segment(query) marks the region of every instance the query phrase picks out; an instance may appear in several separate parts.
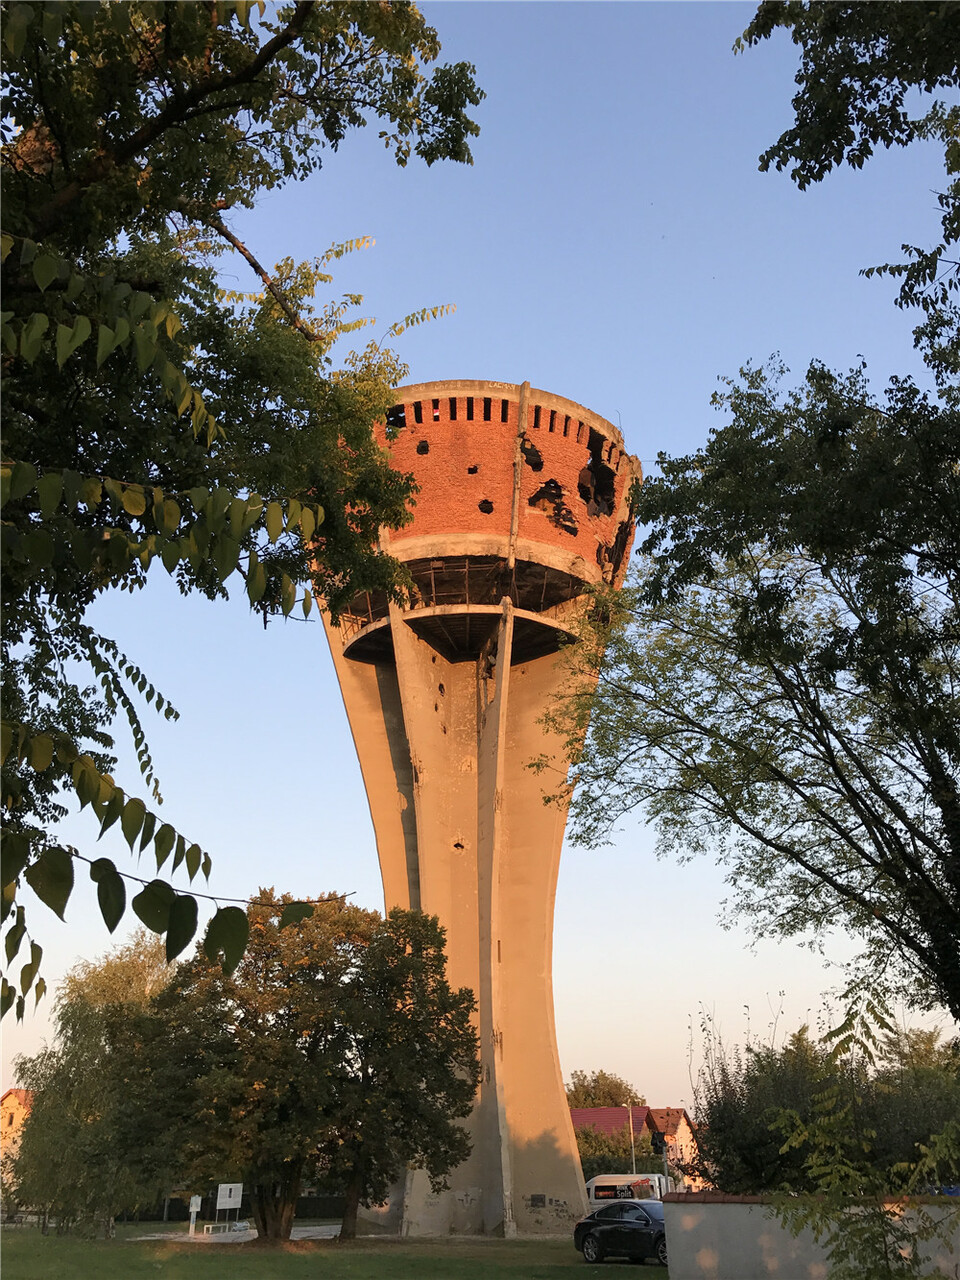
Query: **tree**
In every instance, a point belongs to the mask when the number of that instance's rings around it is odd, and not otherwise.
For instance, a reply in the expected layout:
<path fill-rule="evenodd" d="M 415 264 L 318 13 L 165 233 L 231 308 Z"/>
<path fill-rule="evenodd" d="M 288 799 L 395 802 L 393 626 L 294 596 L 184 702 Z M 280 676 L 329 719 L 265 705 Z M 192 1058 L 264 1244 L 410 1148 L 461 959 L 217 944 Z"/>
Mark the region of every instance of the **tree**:
<path fill-rule="evenodd" d="M 960 427 L 956 372 L 960 365 L 952 269 L 922 289 L 921 276 L 904 266 L 900 303 L 926 308 L 917 335 L 939 390 L 925 394 L 907 379 L 893 377 L 883 397 L 872 394 L 862 367 L 840 376 L 813 362 L 799 390 L 781 390 L 782 367 L 746 368 L 714 398 L 728 420 L 694 456 L 660 460 L 663 477 L 643 485 L 636 517 L 649 525 L 635 586 L 619 602 L 599 598 L 581 660 L 601 677 L 595 699 L 577 696 L 557 717 L 580 747 L 573 829 L 589 843 L 603 838 L 611 822 L 640 804 L 658 824 L 661 848 L 686 856 L 710 850 L 726 861 L 736 907 L 752 916 L 759 932 L 795 936 L 841 927 L 866 940 L 865 964 L 918 1005 L 942 1002 L 960 1020 L 960 636 Z M 877 142 L 902 143 L 933 133 L 944 141 L 947 173 L 957 173 L 953 112 L 934 104 L 920 124 L 902 114 L 906 86 L 931 90 L 958 85 L 958 6 L 763 5 L 744 38 L 751 43 L 785 24 L 805 50 L 794 127 L 762 159 L 762 164 L 797 162 L 797 182 L 817 181 L 837 162 L 860 164 Z M 957 238 L 955 182 L 944 196 L 943 248 Z M 592 701 L 590 735 L 581 744 Z"/>
<path fill-rule="evenodd" d="M 621 1130 L 608 1134 L 588 1124 L 577 1128 L 576 1136 L 583 1177 L 586 1182 L 596 1175 L 608 1173 L 663 1173 L 663 1158 L 655 1153 L 649 1133 L 635 1134 L 632 1142 L 629 1128 L 626 1124 Z"/>
<path fill-rule="evenodd" d="M 566 1087 L 567 1102 L 570 1107 L 584 1108 L 591 1107 L 617 1107 L 645 1105 L 645 1101 L 630 1083 L 618 1075 L 600 1069 L 591 1073 L 581 1070 L 574 1070 Z"/>
<path fill-rule="evenodd" d="M 395 909 L 386 920 L 331 897 L 304 918 L 303 908 L 264 889 L 248 910 L 251 941 L 230 978 L 199 949 L 158 1000 L 125 1049 L 128 1084 L 114 1128 L 118 1150 L 135 1167 L 172 1163 L 189 1185 L 198 1187 L 225 1177 L 245 1182 L 261 1239 L 272 1244 L 289 1238 L 297 1199 L 305 1176 L 346 1192 L 343 1238 L 354 1234 L 358 1204 L 378 1202 L 409 1163 L 426 1168 L 435 1185 L 470 1152 L 469 1139 L 456 1121 L 471 1111 L 479 1075 L 472 992 L 451 990 L 445 978 L 444 933 L 435 918 Z"/>
<path fill-rule="evenodd" d="M 59 846 L 49 827 L 62 793 L 75 792 L 105 827 L 119 820 L 131 848 L 152 846 L 158 862 L 209 874 L 210 857 L 114 782 L 107 725 L 119 713 L 129 720 L 146 785 L 161 799 L 140 717 L 140 696 L 169 718 L 177 714 L 130 658 L 83 620 L 89 601 L 110 586 L 135 591 L 158 561 L 187 590 L 219 596 L 238 569 L 250 601 L 261 612 L 291 614 L 305 581 L 304 614 L 316 594 L 334 613 L 360 588 L 400 591 L 397 565 L 375 548 L 379 527 L 403 524 L 411 480 L 392 471 L 370 428 L 384 414 L 403 366 L 373 344 L 334 372 L 327 353 L 336 337 L 364 323 L 348 317 L 355 295 L 314 310 L 314 292 L 330 283 L 329 264 L 361 241 L 335 247 L 309 264 L 282 259 L 271 272 L 228 226 L 231 209 L 252 206 L 260 193 L 317 170 L 324 147 L 337 148 L 349 132 L 375 118 L 396 161 L 471 160 L 468 141 L 478 130 L 465 111 L 481 99 L 467 63 L 428 70 L 440 44 L 414 5 L 324 4 L 309 0 L 275 8 L 240 0 L 224 4 L 4 3 L 2 355 L 5 403 L 2 466 L 3 701 L 4 913 L 17 908 L 7 946 L 9 963 L 27 936 L 24 885 L 62 916 L 82 854 Z M 156 879 L 133 900 L 139 918 L 167 936 L 170 957 L 188 944 L 196 924 L 196 899 Z M 127 903 L 123 877 L 107 858 L 90 862 L 106 923 L 114 929 Z M 225 293 L 217 279 L 222 252 L 237 253 L 256 274 L 257 294 Z M 17 989 L 4 980 L 3 1008 L 18 1008 L 37 977 L 41 947 L 34 940 Z M 101 686 L 99 702 L 67 674 L 79 661 Z M 218 915 L 214 934 L 229 938 L 232 918 Z"/>
<path fill-rule="evenodd" d="M 844 1280 L 872 1277 L 913 1277 L 925 1273 L 916 1240 L 938 1237 L 950 1252 L 951 1215 L 940 1220 L 920 1205 L 912 1205 L 914 1224 L 906 1222 L 897 1196 L 915 1196 L 960 1177 L 960 1082 L 956 1042 L 940 1046 L 937 1032 L 896 1032 L 881 1007 L 864 1006 L 814 1042 L 805 1026 L 779 1046 L 752 1043 L 729 1050 L 705 1022 L 705 1053 L 696 1091 L 700 1130 L 699 1157 L 690 1171 L 710 1179 L 719 1190 L 736 1194 L 763 1193 L 791 1231 L 811 1228 L 828 1253 L 831 1275 Z"/>
<path fill-rule="evenodd" d="M 56 1218 L 58 1233 L 75 1229 L 84 1234 L 108 1234 L 115 1214 L 153 1203 L 169 1185 L 155 1171 L 129 1161 L 117 1145 L 116 1107 L 126 1088 L 122 1059 L 114 1051 L 138 1021 L 150 999 L 170 978 L 162 941 L 140 929 L 129 942 L 95 963 L 82 962 L 67 975 L 57 994 L 55 1009 L 55 1043 L 31 1058 L 19 1057 L 15 1064 L 19 1080 L 34 1093 L 31 1110 L 25 1122 L 12 1171 L 19 1201 L 40 1211 L 45 1225 L 49 1216 Z"/>

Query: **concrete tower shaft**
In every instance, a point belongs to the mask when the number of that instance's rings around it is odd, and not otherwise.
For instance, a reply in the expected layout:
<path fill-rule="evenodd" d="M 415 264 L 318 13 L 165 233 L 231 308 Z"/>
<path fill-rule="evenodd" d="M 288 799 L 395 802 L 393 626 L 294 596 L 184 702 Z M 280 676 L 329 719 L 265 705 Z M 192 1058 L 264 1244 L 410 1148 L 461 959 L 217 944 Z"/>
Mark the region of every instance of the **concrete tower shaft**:
<path fill-rule="evenodd" d="M 628 494 L 641 472 L 612 425 L 581 406 L 522 384 L 443 382 L 402 388 L 381 432 L 397 470 L 414 473 L 419 487 L 412 523 L 383 542 L 410 570 L 417 592 L 405 609 L 369 592 L 357 597 L 328 635 L 366 786 L 376 833 L 386 904 L 420 908 L 439 916 L 447 931 L 449 981 L 477 993 L 483 1081 L 469 1122 L 474 1152 L 451 1176 L 451 1191 L 435 1197 L 422 1173 L 410 1175 L 391 1203 L 387 1224 L 403 1233 L 525 1233 L 563 1230 L 585 1210 L 579 1164 L 557 1056 L 552 993 L 552 911 L 566 814 L 543 804 L 543 779 L 526 766 L 545 754 L 561 772 L 567 767 L 562 744 L 538 723 L 561 682 L 556 650 L 573 629 L 579 602 L 588 584 L 620 581 L 633 533 Z"/>

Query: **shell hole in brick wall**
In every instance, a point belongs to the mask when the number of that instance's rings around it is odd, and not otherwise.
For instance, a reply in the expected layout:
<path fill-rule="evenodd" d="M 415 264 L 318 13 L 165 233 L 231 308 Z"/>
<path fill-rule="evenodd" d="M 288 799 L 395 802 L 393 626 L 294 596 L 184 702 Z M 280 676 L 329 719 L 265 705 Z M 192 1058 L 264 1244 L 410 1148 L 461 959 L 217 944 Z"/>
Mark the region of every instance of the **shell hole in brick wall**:
<path fill-rule="evenodd" d="M 507 423 L 509 414 L 509 401 L 504 398 L 501 402 L 501 408 L 500 419 L 501 423 Z"/>
<path fill-rule="evenodd" d="M 605 442 L 603 438 L 598 432 L 591 430 L 589 434 L 588 447 L 588 460 L 578 476 L 578 493 L 587 506 L 588 516 L 610 515 L 614 509 L 615 495 L 615 473 L 602 460 Z"/>
<path fill-rule="evenodd" d="M 442 682 L 438 684 L 438 691 L 441 697 L 445 695 L 445 687 Z"/>
<path fill-rule="evenodd" d="M 419 455 L 425 455 L 429 453 L 430 446 L 428 440 L 423 439 L 418 442 L 416 449 L 416 453 Z"/>
<path fill-rule="evenodd" d="M 467 474 L 477 474 L 479 470 L 478 464 L 474 464 L 467 467 Z"/>
<path fill-rule="evenodd" d="M 528 437 L 525 434 L 521 439 L 520 445 L 521 451 L 524 461 L 533 471 L 537 472 L 543 469 L 543 460 L 540 452 Z"/>
<path fill-rule="evenodd" d="M 458 840 L 453 843 L 453 848 L 458 851 L 462 851 L 465 847 L 462 841 Z"/>
<path fill-rule="evenodd" d="M 386 426 L 390 431 L 401 429 L 406 425 L 405 420 L 405 409 L 403 405 L 393 405 L 387 412 L 386 417 Z"/>
<path fill-rule="evenodd" d="M 491 421 L 492 401 L 491 397 L 485 397 L 483 400 L 483 420 L 488 422 Z"/>
<path fill-rule="evenodd" d="M 487 514 L 492 513 L 494 509 L 493 504 L 489 499 L 483 499 L 478 504 L 478 508 L 482 513 Z"/>

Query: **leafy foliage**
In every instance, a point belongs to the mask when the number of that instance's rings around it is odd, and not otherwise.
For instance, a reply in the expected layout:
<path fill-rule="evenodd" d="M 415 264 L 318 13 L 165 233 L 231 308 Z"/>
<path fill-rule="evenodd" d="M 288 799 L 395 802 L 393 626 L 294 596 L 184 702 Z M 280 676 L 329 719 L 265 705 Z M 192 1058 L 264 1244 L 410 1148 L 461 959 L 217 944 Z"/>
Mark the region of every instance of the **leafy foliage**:
<path fill-rule="evenodd" d="M 319 169 L 322 152 L 374 118 L 395 161 L 469 160 L 475 125 L 465 113 L 481 99 L 468 64 L 427 69 L 440 53 L 437 37 L 413 4 L 127 4 L 4 4 L 2 313 L 0 336 L 5 406 L 2 448 L 3 724 L 4 913 L 17 912 L 8 940 L 8 964 L 25 938 L 24 886 L 62 916 L 79 852 L 58 846 L 49 828 L 70 792 L 93 809 L 103 831 L 117 821 L 131 847 L 152 848 L 158 864 L 209 874 L 210 856 L 113 782 L 109 723 L 119 713 L 128 721 L 152 800 L 162 799 L 140 718 L 141 698 L 170 718 L 177 714 L 133 662 L 83 621 L 88 603 L 111 586 L 134 593 L 157 562 L 187 590 L 221 597 L 235 572 L 259 612 L 309 615 L 315 596 L 335 614 L 358 589 L 402 590 L 397 565 L 376 548 L 379 528 L 403 524 L 412 482 L 392 471 L 371 432 L 404 368 L 373 343 L 335 372 L 328 351 L 336 339 L 366 323 L 352 316 L 356 294 L 315 307 L 314 295 L 331 284 L 330 264 L 369 240 L 337 245 L 309 264 L 282 259 L 271 273 L 226 224 L 230 209 L 253 206 L 259 194 Z M 196 901 L 159 878 L 138 893 L 130 905 L 149 927 L 165 934 L 170 957 L 190 943 L 196 923 Z M 114 928 L 125 910 L 124 875 L 105 858 L 91 864 L 105 921 Z M 216 273 L 223 252 L 237 253 L 256 274 L 259 293 L 223 291 Z M 36 942 L 16 988 L 4 979 L 2 1004 L 21 1015 L 40 960 Z M 235 917 L 217 913 L 208 947 L 235 959 L 240 928 Z M 79 662 L 101 686 L 98 700 L 73 679 Z M 444 310 L 433 307 L 408 316 L 391 334 Z"/>
<path fill-rule="evenodd" d="M 600 675 L 596 695 L 576 695 L 558 715 L 576 747 L 589 714 L 590 735 L 579 753 L 573 820 L 578 838 L 595 844 L 617 818 L 641 803 L 658 824 L 661 849 L 685 856 L 708 851 L 726 859 L 735 907 L 751 915 L 760 932 L 793 936 L 840 927 L 866 939 L 869 966 L 887 974 L 915 1003 L 942 1002 L 960 1019 L 960 735 L 960 633 L 957 628 L 960 554 L 960 430 L 952 412 L 938 412 L 911 386 L 894 383 L 883 405 L 873 402 L 859 370 L 842 380 L 814 365 L 802 390 L 782 395 L 773 372 L 749 370 L 718 399 L 732 419 L 693 457 L 660 460 L 664 476 L 643 486 L 639 516 L 650 524 L 641 572 L 618 602 L 599 598 L 589 638 L 578 658 Z"/>
<path fill-rule="evenodd" d="M 599 1069 L 589 1073 L 582 1070 L 574 1070 L 566 1087 L 566 1097 L 569 1106 L 578 1108 L 595 1107 L 644 1105 L 645 1101 L 629 1082 L 615 1074 Z"/>
<path fill-rule="evenodd" d="M 654 1153 L 649 1134 L 635 1134 L 632 1146 L 628 1125 L 613 1134 L 605 1133 L 592 1126 L 587 1125 L 577 1129 L 576 1136 L 583 1177 L 586 1182 L 596 1175 L 608 1173 L 632 1173 L 634 1169 L 638 1173 L 663 1173 L 663 1158 Z"/>
<path fill-rule="evenodd" d="M 17 1063 L 22 1078 L 43 1092 L 69 1077 L 87 1127 L 81 1155 L 95 1161 L 108 1149 L 115 1176 L 100 1188 L 99 1213 L 135 1208 L 138 1194 L 151 1201 L 175 1183 L 201 1189 L 220 1179 L 246 1183 L 261 1239 L 274 1243 L 288 1238 L 301 1184 L 306 1177 L 347 1193 L 344 1235 L 353 1234 L 358 1203 L 377 1202 L 409 1163 L 426 1168 L 436 1186 L 469 1152 L 469 1141 L 455 1120 L 470 1113 L 479 1076 L 473 993 L 451 990 L 445 978 L 444 934 L 435 918 L 396 910 L 388 918 L 327 898 L 305 916 L 302 905 L 264 889 L 248 910 L 249 943 L 229 978 L 200 945 L 148 1007 L 116 1002 L 118 977 L 131 963 L 126 956 L 77 971 L 59 998 L 58 1046 L 46 1055 Z M 47 1093 L 24 1135 L 23 1170 L 38 1205 L 76 1179 L 74 1150 L 56 1158 L 57 1141 L 64 1136 L 54 1094 Z M 152 994 L 157 959 L 146 968 Z M 132 990 L 143 990 L 140 974 L 129 983 Z M 95 1000 L 98 1018 L 84 1016 Z"/>
<path fill-rule="evenodd" d="M 905 1277 L 926 1273 L 916 1243 L 950 1234 L 950 1215 L 911 1202 L 912 1221 L 904 1219 L 902 1200 L 955 1182 L 960 1176 L 956 1118 L 960 1104 L 960 1041 L 941 1042 L 937 1031 L 895 1029 L 880 1001 L 862 991 L 851 994 L 851 1005 L 842 1021 L 815 1041 L 804 1026 L 780 1045 L 752 1042 L 743 1047 L 725 1045 L 708 1018 L 703 1019 L 704 1055 L 695 1092 L 700 1137 L 697 1160 L 687 1169 L 726 1193 L 772 1195 L 778 1216 L 794 1232 L 809 1227 L 829 1251 L 832 1277 Z"/>
<path fill-rule="evenodd" d="M 941 243 L 928 251 L 904 244 L 909 262 L 866 269 L 902 278 L 900 305 L 922 304 L 930 311 L 944 307 L 960 282 L 959 264 L 945 255 L 960 236 L 960 111 L 955 92 L 960 85 L 960 6 L 952 0 L 934 5 L 905 4 L 883 0 L 866 5 L 847 0 L 805 3 L 794 0 L 764 0 L 736 47 L 754 46 L 784 28 L 801 50 L 792 126 L 760 157 L 760 170 L 786 170 L 802 190 L 842 164 L 860 169 L 878 147 L 904 146 L 921 139 L 942 145 L 947 186 L 938 196 L 941 213 Z"/>
<path fill-rule="evenodd" d="M 84 1235 L 109 1234 L 110 1219 L 122 1210 L 153 1203 L 165 1189 L 159 1171 L 134 1166 L 116 1146 L 115 1110 L 128 1085 L 112 1049 L 141 1015 L 151 996 L 169 980 L 162 941 L 141 930 L 130 942 L 97 964 L 81 963 L 67 977 L 56 998 L 56 1042 L 32 1058 L 17 1058 L 18 1079 L 34 1093 L 32 1107 L 24 1125 L 19 1149 L 12 1167 L 18 1202 L 37 1210 L 44 1221 L 54 1217 L 59 1232 L 75 1230 Z"/>

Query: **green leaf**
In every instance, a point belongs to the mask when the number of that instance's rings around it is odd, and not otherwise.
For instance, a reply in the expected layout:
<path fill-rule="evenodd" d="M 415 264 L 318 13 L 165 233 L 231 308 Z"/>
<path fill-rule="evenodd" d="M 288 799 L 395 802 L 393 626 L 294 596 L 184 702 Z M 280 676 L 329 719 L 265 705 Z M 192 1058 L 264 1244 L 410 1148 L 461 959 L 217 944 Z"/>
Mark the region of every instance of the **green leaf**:
<path fill-rule="evenodd" d="M 79 494 L 79 500 L 90 510 L 96 508 L 102 500 L 103 484 L 99 477 L 86 477 L 81 484 Z"/>
<path fill-rule="evenodd" d="M 0 980 L 0 1017 L 4 1016 L 13 1004 L 16 995 L 15 990 L 7 981 L 5 977 Z"/>
<path fill-rule="evenodd" d="M 89 316 L 82 315 L 77 317 L 72 327 L 62 324 L 57 325 L 56 338 L 56 354 L 58 366 L 62 367 L 70 355 L 92 334 L 92 325 Z"/>
<path fill-rule="evenodd" d="M 20 989 L 22 995 L 26 995 L 33 983 L 36 976 L 42 954 L 42 950 L 38 944 L 31 942 L 31 960 L 21 968 Z"/>
<path fill-rule="evenodd" d="M 17 954 L 26 931 L 25 914 L 22 907 L 18 908 L 15 922 L 8 931 L 5 940 L 6 964 L 10 965 Z"/>
<path fill-rule="evenodd" d="M 29 860 L 31 850 L 30 839 L 26 833 L 11 831 L 4 838 L 0 847 L 0 882 L 4 888 L 14 884 Z"/>
<path fill-rule="evenodd" d="M 178 541 L 164 543 L 161 552 L 161 560 L 167 572 L 172 574 L 175 570 L 180 561 L 181 555 L 180 547 Z"/>
<path fill-rule="evenodd" d="M 45 980 L 40 976 L 36 981 L 34 988 L 35 996 L 35 1009 L 41 999 L 45 994 L 47 989 Z"/>
<path fill-rule="evenodd" d="M 163 864 L 176 844 L 177 833 L 170 824 L 164 824 L 157 833 L 154 840 L 157 865 L 158 870 Z"/>
<path fill-rule="evenodd" d="M 299 501 L 295 499 L 289 499 L 287 506 L 287 528 L 290 532 L 299 525 L 302 512 L 302 507 Z"/>
<path fill-rule="evenodd" d="M 121 788 L 114 787 L 106 802 L 101 821 L 101 828 L 98 839 L 121 817 L 125 807 L 125 795 Z"/>
<path fill-rule="evenodd" d="M 176 895 L 170 909 L 166 941 L 166 958 L 168 963 L 174 960 L 192 940 L 196 932 L 198 919 L 198 905 L 196 899 L 189 895 Z"/>
<path fill-rule="evenodd" d="M 301 532 L 304 542 L 309 543 L 315 531 L 316 523 L 314 515 L 311 509 L 305 506 L 301 512 L 300 523 Z"/>
<path fill-rule="evenodd" d="M 39 254 L 32 264 L 33 275 L 39 289 L 42 293 L 57 277 L 60 272 L 60 258 L 45 250 Z"/>
<path fill-rule="evenodd" d="M 287 574 L 283 573 L 281 579 L 281 606 L 282 612 L 285 617 L 291 613 L 296 603 L 296 589 L 294 584 Z"/>
<path fill-rule="evenodd" d="M 181 519 L 181 509 L 174 499 L 166 499 L 162 505 L 162 513 L 158 521 L 159 530 L 167 535 L 171 535 L 178 529 Z"/>
<path fill-rule="evenodd" d="M 135 913 L 145 926 L 155 933 L 164 933 L 168 927 L 171 907 L 176 896 L 172 886 L 156 878 L 133 898 L 131 904 Z"/>
<path fill-rule="evenodd" d="M 10 479 L 10 495 L 11 500 L 17 500 L 25 496 L 33 489 L 37 482 L 38 474 L 36 468 L 30 464 L 22 461 L 17 461 L 14 465 Z"/>
<path fill-rule="evenodd" d="M 217 537 L 213 551 L 213 559 L 222 580 L 225 581 L 237 567 L 240 551 L 240 543 L 225 532 Z"/>
<path fill-rule="evenodd" d="M 40 899 L 63 920 L 64 911 L 74 884 L 73 860 L 67 851 L 58 847 L 52 847 L 44 850 L 36 861 L 24 871 L 24 877 Z"/>
<path fill-rule="evenodd" d="M 249 923 L 245 912 L 234 906 L 219 909 L 208 924 L 203 946 L 205 955 L 214 964 L 222 955 L 222 969 L 224 974 L 228 976 L 233 972 L 242 957 L 249 935 Z"/>
<path fill-rule="evenodd" d="M 266 588 L 266 573 L 254 550 L 250 551 L 249 564 L 247 576 L 247 592 L 250 603 L 254 604 L 261 599 Z"/>
<path fill-rule="evenodd" d="M 283 531 L 283 511 L 280 503 L 275 501 L 268 504 L 265 519 L 267 534 L 271 542 L 277 542 Z"/>
<path fill-rule="evenodd" d="M 147 503 L 145 494 L 142 487 L 130 485 L 123 488 L 121 498 L 124 510 L 129 514 L 136 517 L 142 516 L 146 510 Z"/>
<path fill-rule="evenodd" d="M 185 856 L 185 862 L 189 877 L 191 882 L 199 870 L 202 858 L 202 849 L 196 844 L 192 844 L 187 850 Z"/>
<path fill-rule="evenodd" d="M 288 925 L 297 923 L 314 915 L 314 906 L 308 903 L 298 902 L 289 902 L 284 905 L 280 919 L 279 928 L 283 929 Z"/>
<path fill-rule="evenodd" d="M 148 368 L 156 355 L 157 347 L 156 330 L 148 323 L 141 323 L 132 329 L 132 335 L 134 340 L 138 370 L 142 373 Z"/>
<path fill-rule="evenodd" d="M 43 337 L 50 323 L 49 317 L 42 313 L 33 313 L 23 327 L 20 336 L 20 354 L 29 364 L 33 363 L 41 349 Z"/>
<path fill-rule="evenodd" d="M 182 835 L 178 835 L 172 865 L 172 871 L 176 871 L 177 869 L 185 859 L 186 849 L 185 839 Z"/>
<path fill-rule="evenodd" d="M 101 913 L 108 930 L 112 933 L 124 914 L 126 903 L 126 892 L 123 879 L 111 861 L 105 857 L 92 862 L 90 869 L 90 877 L 97 885 L 97 895 Z"/>
<path fill-rule="evenodd" d="M 52 564 L 56 548 L 53 537 L 49 530 L 35 525 L 23 537 L 21 541 L 21 548 L 27 560 L 35 568 L 43 568 Z"/>
<path fill-rule="evenodd" d="M 237 497 L 230 503 L 229 512 L 229 524 L 231 536 L 238 542 L 244 530 L 244 523 L 247 507 L 247 502 L 245 498 Z"/>
<path fill-rule="evenodd" d="M 139 852 L 142 853 L 153 838 L 155 828 L 157 819 L 155 814 L 151 812 L 147 812 L 144 819 L 140 841 Z"/>
<path fill-rule="evenodd" d="M 54 741 L 47 735 L 37 735 L 30 740 L 27 750 L 27 757 L 32 768 L 39 773 L 45 771 L 52 763 L 54 751 Z"/>
<path fill-rule="evenodd" d="M 55 512 L 59 504 L 63 489 L 63 476 L 61 472 L 52 471 L 46 473 L 38 480 L 37 487 L 41 515 L 45 520 L 49 520 Z"/>
<path fill-rule="evenodd" d="M 116 347 L 117 341 L 116 331 L 101 321 L 98 331 L 96 362 L 98 368 L 102 365 Z"/>
<path fill-rule="evenodd" d="M 125 804 L 121 818 L 121 829 L 132 852 L 135 842 L 142 829 L 146 813 L 144 803 L 137 797 L 131 799 Z"/>

